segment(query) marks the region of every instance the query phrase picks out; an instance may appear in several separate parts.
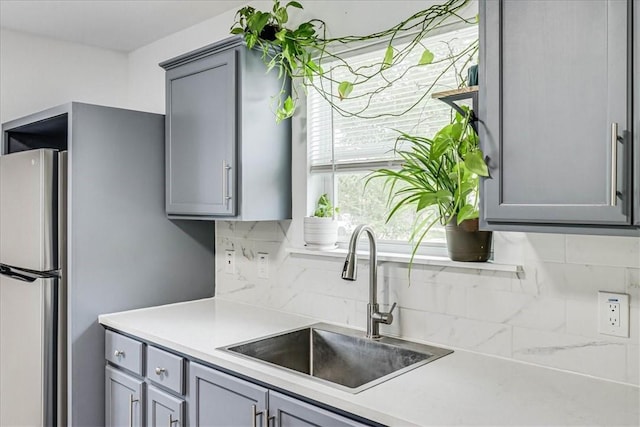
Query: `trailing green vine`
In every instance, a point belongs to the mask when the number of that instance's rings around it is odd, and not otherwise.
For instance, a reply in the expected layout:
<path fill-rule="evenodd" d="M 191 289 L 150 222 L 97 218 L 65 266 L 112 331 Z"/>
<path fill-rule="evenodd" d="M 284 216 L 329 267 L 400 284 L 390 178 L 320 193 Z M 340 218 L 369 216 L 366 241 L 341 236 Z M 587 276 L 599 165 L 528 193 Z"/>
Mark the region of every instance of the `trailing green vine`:
<path fill-rule="evenodd" d="M 279 0 L 275 0 L 271 11 L 259 11 L 248 5 L 237 12 L 235 21 L 230 33 L 243 36 L 248 47 L 260 49 L 269 70 L 276 68 L 283 83 L 281 93 L 276 96 L 276 119 L 280 121 L 294 115 L 299 97 L 298 86 L 294 83 L 292 95 L 284 96 L 287 80 L 292 79 L 305 87 L 313 87 L 340 115 L 367 118 L 402 115 L 422 102 L 441 76 L 461 62 L 467 62 L 478 50 L 477 40 L 458 53 L 451 52 L 447 58 L 438 58 L 421 42 L 425 37 L 445 25 L 456 23 L 476 24 L 476 19 L 466 19 L 459 14 L 471 0 L 448 0 L 440 5 L 435 5 L 416 13 L 389 29 L 364 36 L 351 36 L 327 38 L 327 27 L 325 22 L 319 19 L 313 19 L 302 23 L 294 28 L 288 27 L 290 10 L 304 8 L 298 1 L 290 1 L 283 5 Z M 373 97 L 385 91 L 414 68 L 439 63 L 447 60 L 448 65 L 413 104 L 404 111 L 395 112 L 367 113 Z M 337 52 L 342 50 L 372 42 L 386 42 L 385 54 L 377 63 L 355 68 Z M 391 77 L 386 71 L 403 62 L 415 49 L 422 49 L 419 61 L 411 65 L 398 75 Z M 347 98 L 367 100 L 359 111 L 347 111 L 339 102 Z M 360 90 L 367 83 L 378 76 L 384 83 L 372 90 Z M 338 81 L 332 76 L 338 71 L 346 71 L 349 77 Z"/>

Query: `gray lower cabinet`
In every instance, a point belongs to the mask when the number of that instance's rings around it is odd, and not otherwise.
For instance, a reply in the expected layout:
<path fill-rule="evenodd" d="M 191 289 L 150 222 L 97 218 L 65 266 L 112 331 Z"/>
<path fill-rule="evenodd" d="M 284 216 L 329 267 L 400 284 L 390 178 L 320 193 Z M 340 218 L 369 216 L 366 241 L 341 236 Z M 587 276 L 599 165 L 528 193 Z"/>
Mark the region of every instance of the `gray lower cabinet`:
<path fill-rule="evenodd" d="M 160 64 L 166 71 L 166 211 L 171 218 L 201 219 L 278 220 L 291 218 L 291 128 L 290 119 L 276 124 L 271 101 L 282 89 L 276 71 L 267 73 L 259 51 L 247 49 L 240 37 L 233 37 L 166 61 Z"/>
<path fill-rule="evenodd" d="M 365 425 L 329 411 L 325 410 L 274 391 L 269 391 L 269 422 L 268 427 L 310 427 L 320 426 L 343 427 L 359 427 Z"/>
<path fill-rule="evenodd" d="M 264 426 L 264 417 L 267 407 L 268 389 L 237 378 L 196 363 L 190 363 L 189 398 L 188 402 L 190 424 L 195 427 L 207 427 Z"/>
<path fill-rule="evenodd" d="M 273 427 L 277 426 L 360 427 L 367 425 L 295 398 L 191 360 L 182 356 L 112 331 L 107 331 L 108 338 L 105 343 L 106 366 L 105 370 L 106 412 L 106 427 L 166 426 L 171 427 L 245 427 L 250 426 Z M 188 375 L 185 389 L 184 378 Z"/>
<path fill-rule="evenodd" d="M 481 214 L 485 228 L 497 230 L 547 231 L 570 232 L 590 232 L 608 234 L 639 234 L 634 226 L 640 216 L 640 201 L 633 197 L 640 189 L 638 140 L 633 134 L 632 81 L 635 74 L 632 53 L 635 27 L 632 8 L 640 6 L 635 0 L 482 0 L 480 4 L 480 57 L 479 129 L 483 151 L 487 157 L 491 178 L 483 180 Z"/>
<path fill-rule="evenodd" d="M 185 426 L 185 400 L 180 398 L 175 397 L 149 384 L 147 391 L 147 409 L 146 414 L 148 427 L 181 427 Z"/>
<path fill-rule="evenodd" d="M 143 422 L 144 394 L 144 381 L 127 374 L 108 365 L 105 369 L 105 425 L 114 427 L 119 426 L 125 426 L 132 427 L 137 426 L 141 427 Z"/>
<path fill-rule="evenodd" d="M 190 366 L 190 380 L 189 387 L 190 393 L 188 401 L 190 422 L 192 426 L 229 427 L 243 426 L 288 427 L 320 426 L 333 427 L 360 427 L 366 425 L 335 413 L 301 401 L 297 399 L 221 372 L 211 368 L 192 362 Z"/>

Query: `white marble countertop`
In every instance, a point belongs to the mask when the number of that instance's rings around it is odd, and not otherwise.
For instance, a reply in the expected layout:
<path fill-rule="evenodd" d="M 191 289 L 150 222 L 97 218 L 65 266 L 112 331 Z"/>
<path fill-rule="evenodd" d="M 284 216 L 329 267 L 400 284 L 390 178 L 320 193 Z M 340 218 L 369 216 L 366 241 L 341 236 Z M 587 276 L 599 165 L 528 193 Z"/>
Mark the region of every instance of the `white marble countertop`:
<path fill-rule="evenodd" d="M 317 320 L 214 298 L 99 316 L 101 324 L 184 354 L 380 423 L 394 426 L 423 425 L 576 425 L 619 425 L 640 426 L 640 388 L 459 350 L 447 356 L 356 394 L 348 393 L 279 369 L 217 350 L 221 347 L 315 323 Z"/>

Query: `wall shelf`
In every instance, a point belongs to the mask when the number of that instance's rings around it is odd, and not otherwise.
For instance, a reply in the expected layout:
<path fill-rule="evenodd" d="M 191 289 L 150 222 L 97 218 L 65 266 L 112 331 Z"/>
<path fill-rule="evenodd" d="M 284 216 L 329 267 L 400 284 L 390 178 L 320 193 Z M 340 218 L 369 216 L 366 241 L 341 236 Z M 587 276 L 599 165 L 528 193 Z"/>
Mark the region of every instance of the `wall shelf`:
<path fill-rule="evenodd" d="M 478 120 L 475 114 L 478 107 L 478 92 L 479 86 L 472 86 L 470 87 L 466 87 L 453 90 L 443 91 L 432 94 L 432 98 L 442 101 L 450 106 L 459 113 L 464 116 L 466 112 L 461 106 L 457 104 L 457 101 L 468 99 L 472 99 L 472 108 L 470 120 L 470 123 L 476 133 L 478 132 L 477 125 Z"/>
<path fill-rule="evenodd" d="M 442 257 L 422 255 L 416 255 L 413 261 L 413 265 L 421 265 L 463 269 L 496 271 L 510 273 L 518 275 L 524 271 L 522 265 L 501 264 L 492 262 L 461 262 L 453 261 L 446 257 Z M 285 251 L 293 257 L 334 258 L 344 260 L 348 250 L 340 248 L 329 250 L 311 250 L 306 248 L 296 247 L 287 247 Z M 378 262 L 391 262 L 403 264 L 408 264 L 410 261 L 410 254 L 378 252 Z M 364 260 L 369 260 L 368 251 L 358 251 L 358 258 Z"/>

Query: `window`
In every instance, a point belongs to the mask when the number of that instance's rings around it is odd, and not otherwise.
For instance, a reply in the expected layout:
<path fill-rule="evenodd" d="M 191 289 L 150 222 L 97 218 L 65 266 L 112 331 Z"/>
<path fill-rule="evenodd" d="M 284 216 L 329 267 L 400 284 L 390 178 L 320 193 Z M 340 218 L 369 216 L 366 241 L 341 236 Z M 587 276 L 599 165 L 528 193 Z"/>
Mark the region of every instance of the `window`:
<path fill-rule="evenodd" d="M 451 108 L 442 102 L 431 99 L 431 93 L 425 93 L 441 73 L 440 79 L 430 92 L 459 88 L 461 74 L 466 77 L 466 69 L 459 67 L 470 65 L 473 61 L 458 61 L 455 68 L 447 58 L 451 52 L 461 52 L 479 37 L 476 25 L 440 34 L 422 40 L 423 45 L 435 54 L 433 63 L 406 70 L 410 65 L 417 64 L 424 50 L 416 47 L 403 61 L 385 72 L 390 79 L 407 72 L 404 76 L 383 92 L 375 95 L 365 113 L 368 118 L 347 117 L 334 110 L 317 91 L 310 89 L 307 98 L 307 134 L 309 169 L 309 195 L 316 200 L 323 193 L 331 194 L 335 205 L 339 206 L 340 238 L 345 241 L 354 227 L 361 223 L 371 223 L 381 241 L 403 246 L 405 252 L 415 221 L 420 220 L 412 210 L 407 210 L 395 216 L 389 223 L 385 223 L 388 211 L 384 179 L 373 179 L 365 186 L 369 172 L 383 167 L 396 169 L 400 164 L 393 151 L 399 131 L 429 136 L 451 121 Z M 355 67 L 379 64 L 387 46 L 358 51 L 348 58 L 350 64 Z M 361 111 L 367 102 L 355 92 L 339 103 L 340 107 L 349 112 Z M 437 224 L 423 241 L 427 245 L 444 248 L 444 228 Z M 332 69 L 331 79 L 336 82 L 352 79 L 351 75 L 339 68 Z M 379 87 L 381 83 L 380 79 L 366 83 L 369 89 Z M 323 64 L 327 71 L 332 65 Z"/>

